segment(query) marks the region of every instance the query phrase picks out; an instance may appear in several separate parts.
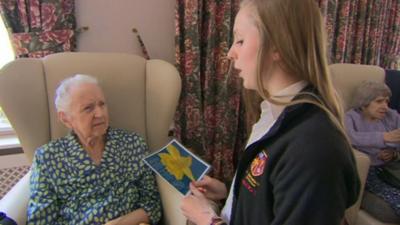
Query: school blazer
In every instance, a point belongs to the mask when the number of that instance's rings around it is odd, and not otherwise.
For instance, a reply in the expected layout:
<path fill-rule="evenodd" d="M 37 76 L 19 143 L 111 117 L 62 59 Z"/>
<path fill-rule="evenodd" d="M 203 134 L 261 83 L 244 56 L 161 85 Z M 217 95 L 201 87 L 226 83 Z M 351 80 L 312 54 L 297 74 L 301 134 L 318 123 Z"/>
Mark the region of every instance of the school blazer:
<path fill-rule="evenodd" d="M 360 189 L 360 183 L 354 158 L 351 148 L 341 132 L 339 132 L 323 111 L 316 106 L 306 103 L 286 107 L 273 126 L 260 140 L 250 145 L 243 154 L 238 166 L 237 175 L 234 185 L 234 194 L 231 219 L 231 225 L 338 225 L 343 218 L 345 209 L 355 203 L 358 197 Z"/>

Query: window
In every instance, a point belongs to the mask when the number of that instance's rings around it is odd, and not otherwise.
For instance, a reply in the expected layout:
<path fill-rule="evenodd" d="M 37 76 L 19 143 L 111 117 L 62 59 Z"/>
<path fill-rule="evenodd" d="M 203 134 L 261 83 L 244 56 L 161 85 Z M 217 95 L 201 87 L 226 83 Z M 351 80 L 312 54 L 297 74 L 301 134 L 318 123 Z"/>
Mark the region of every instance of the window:
<path fill-rule="evenodd" d="M 11 126 L 3 111 L 0 106 L 0 149 L 5 148 L 10 148 L 15 147 L 19 145 L 19 143 Z M 1 48 L 0 55 L 0 69 L 7 63 L 13 60 L 15 57 L 10 41 L 9 37 L 1 16 L 0 17 L 0 50 Z"/>
<path fill-rule="evenodd" d="M 0 15 L 0 49 L 2 49 L 0 53 L 0 68 L 7 63 L 14 59 L 15 57 L 10 41 L 8 34 L 2 19 Z"/>

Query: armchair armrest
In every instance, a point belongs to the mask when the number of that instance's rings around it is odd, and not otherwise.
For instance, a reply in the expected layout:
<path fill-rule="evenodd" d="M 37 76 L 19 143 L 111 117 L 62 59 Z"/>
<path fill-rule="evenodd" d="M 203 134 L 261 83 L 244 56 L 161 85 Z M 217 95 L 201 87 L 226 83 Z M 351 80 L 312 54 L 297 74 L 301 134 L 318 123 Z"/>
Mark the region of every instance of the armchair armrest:
<path fill-rule="evenodd" d="M 1 211 L 7 214 L 7 216 L 11 218 L 17 222 L 17 224 L 25 224 L 26 222 L 27 211 L 27 207 L 29 199 L 29 181 L 31 172 L 29 171 L 21 180 L 16 183 L 13 187 L 0 201 L 0 211 Z"/>
<path fill-rule="evenodd" d="M 0 211 L 1 211 L 7 214 L 7 216 L 11 218 L 17 222 L 17 224 L 26 224 L 27 208 L 30 193 L 29 190 L 29 181 L 31 173 L 30 170 L 18 183 L 14 185 L 12 189 L 0 200 Z M 182 214 L 180 210 L 180 203 L 183 196 L 172 187 L 165 181 L 161 177 L 157 176 L 157 180 L 161 196 L 163 206 L 164 214 L 164 223 L 167 225 L 186 225 L 186 218 Z"/>
<path fill-rule="evenodd" d="M 158 175 L 156 177 L 159 190 L 161 197 L 162 204 L 163 210 L 163 221 L 165 225 L 186 225 L 186 219 L 181 212 L 180 207 L 181 201 L 184 196 L 176 190 L 162 178 Z"/>
<path fill-rule="evenodd" d="M 346 210 L 345 217 L 349 225 L 353 225 L 357 223 L 357 218 L 359 213 L 362 197 L 364 193 L 364 189 L 368 172 L 370 165 L 370 160 L 368 156 L 368 155 L 357 150 L 353 149 L 353 151 L 356 163 L 360 181 L 361 183 L 361 188 L 359 196 L 357 201 L 353 206 Z"/>

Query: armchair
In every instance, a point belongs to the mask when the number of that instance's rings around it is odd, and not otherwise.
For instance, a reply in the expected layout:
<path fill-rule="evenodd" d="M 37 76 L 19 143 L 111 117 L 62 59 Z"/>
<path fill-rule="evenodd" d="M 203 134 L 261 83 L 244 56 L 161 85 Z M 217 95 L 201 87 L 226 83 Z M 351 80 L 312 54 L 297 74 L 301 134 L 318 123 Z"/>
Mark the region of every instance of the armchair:
<path fill-rule="evenodd" d="M 349 110 L 352 97 L 357 86 L 364 80 L 371 80 L 380 82 L 384 82 L 385 78 L 385 71 L 381 68 L 377 66 L 350 64 L 332 64 L 330 67 L 333 83 L 341 98 L 345 111 Z M 359 198 L 355 205 L 346 211 L 346 218 L 350 225 L 393 225 L 395 224 L 384 223 L 376 219 L 360 207 L 364 192 L 364 187 L 370 164 L 369 158 L 366 154 L 354 149 L 354 153 L 360 178 L 362 185 L 362 190 Z"/>
<path fill-rule="evenodd" d="M 0 104 L 14 128 L 21 142 L 22 147 L 27 157 L 32 160 L 36 148 L 54 139 L 65 135 L 68 131 L 57 120 L 53 101 L 55 89 L 59 82 L 68 76 L 78 73 L 87 74 L 97 77 L 103 89 L 108 102 L 111 126 L 137 132 L 145 138 L 150 150 L 157 150 L 168 142 L 168 131 L 174 115 L 178 101 L 181 88 L 181 81 L 177 70 L 170 64 L 160 60 L 147 60 L 135 55 L 112 53 L 59 53 L 40 59 L 18 59 L 10 63 L 0 70 Z M 29 172 L 15 186 L 0 202 L 0 211 L 4 211 L 19 224 L 26 224 L 26 211 L 29 195 Z M 167 225 L 184 225 L 187 221 L 180 212 L 179 206 L 181 195 L 158 176 L 157 181 L 163 206 L 163 222 Z"/>

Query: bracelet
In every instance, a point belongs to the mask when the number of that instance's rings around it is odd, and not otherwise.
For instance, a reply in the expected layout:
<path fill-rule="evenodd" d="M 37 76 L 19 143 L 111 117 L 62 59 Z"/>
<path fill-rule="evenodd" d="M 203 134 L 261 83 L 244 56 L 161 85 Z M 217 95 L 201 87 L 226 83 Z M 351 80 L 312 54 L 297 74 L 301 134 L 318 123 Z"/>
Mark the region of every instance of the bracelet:
<path fill-rule="evenodd" d="M 213 216 L 211 220 L 211 224 L 209 225 L 223 225 L 227 224 L 222 220 L 222 218 L 217 216 Z"/>

